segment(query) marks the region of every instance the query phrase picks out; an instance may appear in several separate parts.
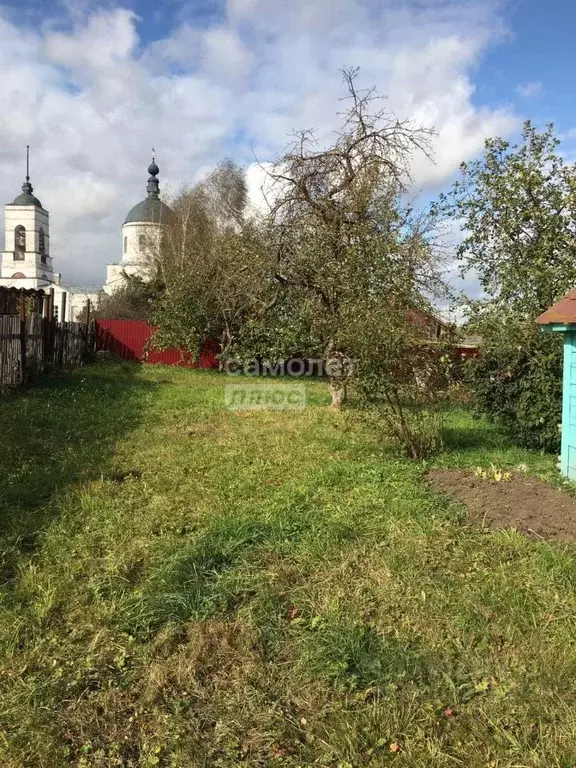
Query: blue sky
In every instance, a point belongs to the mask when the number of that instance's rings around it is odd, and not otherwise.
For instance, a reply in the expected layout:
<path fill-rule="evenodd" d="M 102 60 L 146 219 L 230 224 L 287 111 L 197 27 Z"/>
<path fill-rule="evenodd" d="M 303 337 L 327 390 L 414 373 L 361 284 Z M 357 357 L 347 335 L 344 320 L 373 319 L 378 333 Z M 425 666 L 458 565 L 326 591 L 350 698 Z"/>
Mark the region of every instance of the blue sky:
<path fill-rule="evenodd" d="M 487 135 L 514 137 L 527 116 L 540 125 L 553 120 L 564 137 L 563 151 L 576 159 L 576 121 L 572 106 L 573 38 L 576 25 L 576 6 L 567 2 L 444 0 L 223 0 L 219 2 L 131 2 L 98 4 L 83 0 L 31 3 L 0 3 L 0 160 L 3 170 L 0 185 L 5 202 L 16 196 L 22 182 L 25 144 L 32 146 L 32 180 L 36 192 L 51 215 L 51 245 L 56 267 L 70 283 L 103 283 L 106 262 L 120 260 L 120 226 L 127 211 L 143 196 L 151 145 L 156 147 L 162 187 L 169 194 L 201 177 L 227 154 L 246 165 L 250 189 L 256 200 L 263 177 L 253 158 L 265 163 L 279 154 L 293 129 L 317 127 L 320 141 L 328 141 L 335 126 L 341 88 L 339 68 L 354 65 L 361 66 L 360 85 L 376 85 L 396 113 L 437 128 L 434 164 L 416 156 L 412 169 L 415 188 L 428 200 L 452 180 L 460 162 L 477 156 Z"/>
<path fill-rule="evenodd" d="M 492 104 L 508 99 L 512 99 L 519 113 L 534 120 L 538 124 L 554 122 L 560 132 L 565 133 L 576 127 L 576 117 L 573 106 L 575 53 L 574 46 L 576 23 L 576 4 L 567 0 L 550 0 L 546 3 L 535 0 L 515 0 L 501 6 L 501 14 L 505 28 L 501 41 L 487 49 L 486 54 L 481 60 L 474 78 L 477 88 L 477 99 L 483 103 Z M 531 98 L 522 98 L 515 90 L 519 84 L 539 83 L 542 89 Z"/>

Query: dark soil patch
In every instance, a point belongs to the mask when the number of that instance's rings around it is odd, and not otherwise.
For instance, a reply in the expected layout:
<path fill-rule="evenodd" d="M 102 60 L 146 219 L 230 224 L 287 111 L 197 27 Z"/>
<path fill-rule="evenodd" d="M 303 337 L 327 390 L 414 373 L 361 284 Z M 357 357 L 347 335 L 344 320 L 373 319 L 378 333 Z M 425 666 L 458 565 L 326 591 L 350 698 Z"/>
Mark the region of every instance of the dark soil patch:
<path fill-rule="evenodd" d="M 433 490 L 446 493 L 467 507 L 469 522 L 487 528 L 512 528 L 530 535 L 547 539 L 576 541 L 576 500 L 538 479 L 519 473 L 513 473 L 510 481 L 495 481 L 478 477 L 470 470 L 435 469 L 428 473 L 428 483 Z"/>

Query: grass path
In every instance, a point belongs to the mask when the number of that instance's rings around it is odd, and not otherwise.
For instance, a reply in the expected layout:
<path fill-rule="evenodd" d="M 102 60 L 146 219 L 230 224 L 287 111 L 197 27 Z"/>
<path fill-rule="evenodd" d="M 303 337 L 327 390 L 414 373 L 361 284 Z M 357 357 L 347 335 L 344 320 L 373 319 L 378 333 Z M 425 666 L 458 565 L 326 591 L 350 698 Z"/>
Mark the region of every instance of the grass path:
<path fill-rule="evenodd" d="M 173 369 L 109 364 L 86 368 L 0 402 L 0 765 L 27 766 L 228 768 L 234 766 L 372 766 L 498 768 L 576 766 L 576 563 L 574 546 L 532 541 L 516 533 L 474 531 L 461 526 L 462 510 L 428 491 L 422 480 L 426 467 L 400 459 L 364 427 L 324 407 L 327 401 L 321 384 L 308 383 L 309 406 L 302 412 L 230 412 L 223 408 L 223 379 L 216 374 Z M 554 460 L 509 447 L 492 428 L 460 411 L 450 416 L 448 450 L 437 463 L 452 466 L 527 464 L 534 472 L 552 473 Z"/>

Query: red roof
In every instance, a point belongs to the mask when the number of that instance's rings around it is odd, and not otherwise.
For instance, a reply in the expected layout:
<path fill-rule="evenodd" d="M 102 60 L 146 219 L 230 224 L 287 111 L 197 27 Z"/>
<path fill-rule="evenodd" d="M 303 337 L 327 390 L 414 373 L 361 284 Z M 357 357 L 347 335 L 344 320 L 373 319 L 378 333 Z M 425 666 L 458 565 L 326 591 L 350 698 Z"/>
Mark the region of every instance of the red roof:
<path fill-rule="evenodd" d="M 576 324 L 576 288 L 574 288 L 555 304 L 539 316 L 536 320 L 539 325 L 552 324 Z"/>

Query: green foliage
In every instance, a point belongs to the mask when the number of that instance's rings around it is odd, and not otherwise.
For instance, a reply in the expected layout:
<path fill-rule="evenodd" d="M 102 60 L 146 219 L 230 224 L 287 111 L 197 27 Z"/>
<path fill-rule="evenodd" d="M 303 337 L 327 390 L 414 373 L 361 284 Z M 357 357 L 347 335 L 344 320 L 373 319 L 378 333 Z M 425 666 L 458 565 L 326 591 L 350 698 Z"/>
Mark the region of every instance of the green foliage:
<path fill-rule="evenodd" d="M 529 121 L 524 124 L 523 143 L 515 147 L 501 139 L 487 140 L 483 159 L 462 166 L 462 174 L 449 196 L 441 197 L 439 209 L 461 221 L 464 237 L 457 250 L 463 271 L 476 270 L 487 298 L 471 305 L 469 330 L 482 338 L 482 356 L 469 366 L 470 383 L 477 407 L 499 420 L 508 433 L 522 445 L 553 451 L 558 451 L 561 398 L 562 363 L 559 339 L 551 335 L 541 336 L 535 322 L 536 318 L 576 284 L 576 168 L 563 162 L 552 126 L 539 133 Z"/>
<path fill-rule="evenodd" d="M 188 351 L 196 360 L 200 354 L 204 342 L 207 336 L 208 322 L 202 306 L 198 298 L 198 292 L 191 281 L 191 275 L 186 275 L 186 279 L 181 279 L 173 273 L 169 279 L 165 277 L 167 288 L 158 298 L 152 309 L 151 320 L 158 328 L 153 340 L 155 347 L 160 348 L 178 348 Z"/>
<path fill-rule="evenodd" d="M 355 321 L 348 326 L 348 332 L 353 335 L 354 348 L 357 353 L 353 375 L 353 383 L 358 403 L 370 419 L 379 423 L 384 440 L 394 442 L 404 454 L 416 459 L 428 458 L 441 450 L 443 445 L 442 432 L 444 411 L 452 378 L 453 360 L 449 343 L 435 338 L 435 321 L 429 307 L 421 298 L 418 311 L 413 305 L 410 311 L 393 303 L 373 307 L 369 323 L 364 322 L 365 314 L 360 311 L 355 314 Z"/>
<path fill-rule="evenodd" d="M 147 282 L 137 277 L 125 275 L 121 283 L 112 294 L 100 293 L 97 307 L 91 311 L 91 315 L 96 318 L 107 319 L 150 320 L 154 303 L 161 293 L 161 289 L 153 281 Z"/>
<path fill-rule="evenodd" d="M 363 337 L 378 343 L 380 339 L 382 309 L 407 323 L 406 309 L 420 305 L 423 292 L 434 293 L 440 285 L 437 254 L 431 235 L 434 223 L 431 217 L 417 216 L 404 200 L 409 181 L 408 171 L 413 155 L 426 150 L 429 132 L 406 121 L 400 121 L 383 107 L 375 108 L 377 95 L 357 89 L 355 69 L 342 73 L 348 105 L 332 145 L 320 150 L 312 132 L 302 131 L 274 165 L 269 175 L 277 193 L 267 223 L 269 247 L 273 249 L 275 268 L 267 287 L 265 310 L 250 318 L 240 337 L 243 354 L 281 357 L 304 355 L 325 360 L 334 407 L 345 401 L 351 370 L 348 360 L 359 358 L 363 344 L 357 342 L 357 321 L 361 317 Z"/>
<path fill-rule="evenodd" d="M 206 179 L 189 189 L 183 190 L 171 204 L 173 215 L 164 226 L 159 251 L 150 255 L 152 268 L 164 288 L 154 306 L 153 321 L 160 327 L 154 341 L 158 347 L 180 347 L 198 357 L 207 337 L 220 341 L 222 357 L 226 357 L 229 349 L 246 320 L 258 309 L 259 297 L 266 289 L 271 270 L 268 252 L 265 247 L 265 232 L 247 217 L 247 189 L 243 170 L 230 161 L 224 161 Z"/>
<path fill-rule="evenodd" d="M 428 387 L 415 381 L 399 381 L 370 376 L 360 382 L 358 389 L 360 396 L 360 402 L 368 421 L 380 431 L 383 441 L 397 446 L 403 454 L 418 460 L 429 458 L 442 450 L 443 441 L 444 408 L 446 401 L 446 393 Z"/>
<path fill-rule="evenodd" d="M 393 636 L 384 636 L 376 631 L 374 627 L 356 619 L 348 618 L 337 611 L 313 618 L 310 624 L 310 637 L 301 662 L 304 671 L 315 678 L 323 678 L 354 690 L 364 690 L 374 686 L 384 687 L 388 684 L 408 679 L 423 682 L 425 678 L 425 665 L 415 649 L 404 639 L 400 642 Z"/>
<path fill-rule="evenodd" d="M 553 452 L 559 452 L 562 399 L 562 340 L 559 334 L 542 334 L 533 321 L 520 319 L 512 313 L 489 318 L 485 317 L 481 324 L 484 340 L 481 356 L 469 361 L 467 367 L 467 377 L 476 407 L 498 421 L 509 436 L 522 446 Z"/>
<path fill-rule="evenodd" d="M 154 573 L 136 600 L 130 600 L 122 613 L 122 620 L 126 629 L 132 633 L 150 634 L 170 621 L 187 619 L 191 617 L 204 618 L 227 609 L 227 592 L 222 589 L 220 576 L 226 571 L 231 569 L 255 546 L 269 538 L 275 531 L 268 521 L 243 519 L 233 515 L 219 519 L 205 529 L 193 544 L 186 546 L 170 555 Z"/>
<path fill-rule="evenodd" d="M 555 137 L 552 124 L 540 134 L 529 120 L 524 125 L 522 145 L 512 145 L 500 138 L 486 140 L 483 159 L 461 165 L 461 178 L 454 184 L 450 194 L 441 196 L 438 209 L 461 223 L 464 236 L 456 250 L 464 271 L 475 270 L 488 297 L 507 310 L 515 308 L 526 316 L 536 317 L 569 290 L 576 283 L 576 170 L 573 165 L 567 165 L 558 151 L 559 140 Z"/>

